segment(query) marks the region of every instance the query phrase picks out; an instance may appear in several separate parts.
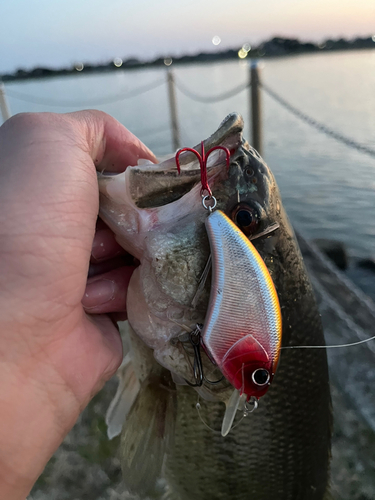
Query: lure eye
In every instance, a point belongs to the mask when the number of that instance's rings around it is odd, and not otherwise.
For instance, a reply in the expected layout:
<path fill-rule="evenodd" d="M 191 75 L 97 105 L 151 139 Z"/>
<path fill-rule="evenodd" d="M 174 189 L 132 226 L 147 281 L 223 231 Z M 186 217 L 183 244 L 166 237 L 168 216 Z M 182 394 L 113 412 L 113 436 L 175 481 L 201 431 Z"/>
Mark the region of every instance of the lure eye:
<path fill-rule="evenodd" d="M 232 215 L 232 219 L 236 224 L 244 233 L 245 235 L 249 236 L 255 233 L 259 225 L 259 214 L 255 209 L 248 205 L 244 204 L 240 204 L 233 210 Z"/>
<path fill-rule="evenodd" d="M 252 375 L 252 379 L 254 383 L 255 384 L 259 386 L 263 386 L 267 384 L 269 382 L 270 378 L 270 373 L 265 369 L 261 368 L 256 370 L 255 370 Z"/>

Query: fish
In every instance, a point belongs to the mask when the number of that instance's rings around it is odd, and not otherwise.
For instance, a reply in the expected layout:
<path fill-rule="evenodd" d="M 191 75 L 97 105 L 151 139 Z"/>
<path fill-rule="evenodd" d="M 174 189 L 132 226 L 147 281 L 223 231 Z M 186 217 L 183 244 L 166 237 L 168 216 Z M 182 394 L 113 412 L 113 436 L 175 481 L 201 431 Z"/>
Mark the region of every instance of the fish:
<path fill-rule="evenodd" d="M 325 344 L 322 325 L 312 289 L 295 236 L 284 209 L 274 176 L 259 154 L 243 137 L 243 118 L 233 112 L 204 143 L 205 150 L 220 145 L 231 152 L 229 170 L 222 151 L 214 151 L 207 161 L 207 179 L 217 202 L 217 210 L 249 240 L 253 238 L 253 245 L 267 269 L 277 293 L 282 320 L 282 342 L 277 370 L 267 391 L 260 399 L 258 408 L 250 414 L 241 404 L 234 425 L 224 438 L 220 430 L 226 411 L 233 403 L 233 387 L 212 362 L 208 353 L 202 350 L 202 365 L 208 381 L 194 388 L 194 351 L 188 332 L 206 321 L 212 283 L 208 277 L 202 290 L 200 284 L 210 253 L 210 242 L 205 225 L 212 215 L 202 207 L 199 163 L 193 153 L 187 152 L 180 154 L 181 174 L 177 171 L 174 157 L 155 165 L 148 162 L 126 169 L 124 173 L 114 176 L 99 174 L 100 216 L 114 232 L 119 243 L 141 263 L 133 274 L 129 287 L 127 300 L 128 322 L 125 334 L 130 347 L 125 353 L 133 362 L 122 372 L 137 381 L 128 392 L 132 402 L 118 406 L 128 410 L 123 426 L 120 451 L 125 483 L 129 491 L 141 498 L 160 498 L 162 485 L 165 499 L 232 500 L 326 500 L 330 497 L 329 472 L 332 417 L 327 360 L 325 349 L 282 349 L 288 346 Z M 268 233 L 267 228 L 277 226 L 277 230 Z"/>

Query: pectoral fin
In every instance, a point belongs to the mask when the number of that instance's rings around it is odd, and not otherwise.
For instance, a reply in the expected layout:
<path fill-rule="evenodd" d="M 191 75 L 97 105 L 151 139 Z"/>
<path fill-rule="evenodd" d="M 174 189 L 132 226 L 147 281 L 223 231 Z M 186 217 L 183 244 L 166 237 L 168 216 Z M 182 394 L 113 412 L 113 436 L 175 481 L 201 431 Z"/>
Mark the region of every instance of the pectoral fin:
<path fill-rule="evenodd" d="M 106 414 L 107 433 L 109 440 L 120 434 L 123 424 L 130 409 L 140 389 L 140 383 L 134 371 L 133 365 L 132 365 L 129 353 L 124 359 L 116 374 L 119 379 L 119 383 L 116 394 L 109 407 Z"/>

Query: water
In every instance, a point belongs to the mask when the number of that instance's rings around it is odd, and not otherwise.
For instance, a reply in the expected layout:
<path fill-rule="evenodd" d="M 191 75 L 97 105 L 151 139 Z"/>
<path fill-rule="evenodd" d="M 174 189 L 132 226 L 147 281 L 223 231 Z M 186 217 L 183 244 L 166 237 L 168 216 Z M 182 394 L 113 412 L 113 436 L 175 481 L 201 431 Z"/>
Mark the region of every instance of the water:
<path fill-rule="evenodd" d="M 300 121 L 264 94 L 264 157 L 276 176 L 283 198 L 284 204 L 293 223 L 309 238 L 323 237 L 344 241 L 353 256 L 364 257 L 375 254 L 375 160 L 335 141 Z M 332 128 L 368 146 L 375 148 L 375 50 L 306 55 L 264 61 L 263 80 L 292 104 Z M 145 69 L 125 72 L 121 71 L 95 75 L 79 74 L 67 77 L 7 84 L 7 89 L 24 93 L 41 99 L 72 100 L 83 105 L 75 107 L 54 106 L 28 103 L 9 97 L 9 102 L 12 113 L 24 111 L 48 111 L 65 112 L 92 106 L 111 114 L 136 134 L 159 156 L 172 151 L 166 84 L 137 97 L 112 104 L 95 106 L 101 99 L 156 82 L 165 75 L 165 69 Z M 213 132 L 227 113 L 238 110 L 248 122 L 248 90 L 215 105 L 194 102 L 177 91 L 178 111 L 184 146 L 192 146 Z M 231 61 L 205 65 L 197 64 L 173 68 L 176 78 L 192 91 L 204 95 L 215 95 L 229 90 L 248 79 L 248 63 L 243 61 Z M 244 133 L 250 138 L 247 124 Z"/>

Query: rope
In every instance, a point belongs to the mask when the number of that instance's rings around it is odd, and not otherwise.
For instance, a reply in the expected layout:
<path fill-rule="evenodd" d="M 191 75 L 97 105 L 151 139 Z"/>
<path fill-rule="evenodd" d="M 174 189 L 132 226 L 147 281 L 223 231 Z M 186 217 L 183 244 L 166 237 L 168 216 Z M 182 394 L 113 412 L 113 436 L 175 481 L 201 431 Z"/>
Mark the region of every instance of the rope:
<path fill-rule="evenodd" d="M 143 136 L 141 137 L 156 135 L 154 134 L 164 133 L 170 130 L 170 126 L 171 125 L 167 124 L 166 125 L 159 127 L 141 130 L 137 131 L 137 130 L 134 131 L 132 127 L 127 127 L 132 133 L 138 137 Z"/>
<path fill-rule="evenodd" d="M 149 91 L 157 88 L 165 83 L 165 79 L 163 78 L 142 87 L 128 92 L 106 97 L 96 102 L 90 101 L 49 100 L 7 89 L 7 94 L 11 97 L 27 102 L 49 106 L 68 107 L 78 107 L 95 106 L 113 103 L 138 96 Z M 349 147 L 375 158 L 375 150 L 360 143 L 332 129 L 303 112 L 295 107 L 264 83 L 259 84 L 267 94 L 291 113 L 313 127 Z M 252 85 L 250 82 L 243 83 L 230 90 L 215 96 L 203 96 L 190 91 L 180 81 L 175 79 L 175 85 L 179 91 L 187 97 L 195 101 L 202 103 L 216 103 L 233 97 Z M 160 127 L 149 133 L 156 133 L 161 131 Z"/>
<path fill-rule="evenodd" d="M 52 100 L 40 98 L 36 96 L 32 96 L 13 90 L 6 90 L 7 94 L 11 97 L 27 102 L 49 106 L 70 107 L 77 107 L 96 106 L 113 103 L 126 99 L 132 98 L 154 89 L 165 83 L 165 79 L 161 78 L 152 83 L 128 92 L 106 97 L 98 101 L 86 101 Z"/>
<path fill-rule="evenodd" d="M 267 85 L 261 82 L 261 86 L 267 94 L 289 111 L 296 116 L 313 127 L 338 141 L 350 147 L 375 158 L 375 150 L 364 145 L 330 128 L 299 110 L 284 99 Z"/>
<path fill-rule="evenodd" d="M 205 103 L 213 103 L 222 101 L 230 98 L 238 94 L 250 86 L 249 82 L 244 83 L 230 90 L 215 96 L 204 96 L 196 94 L 187 89 L 180 81 L 175 79 L 175 85 L 179 91 L 187 97 L 198 102 Z"/>

